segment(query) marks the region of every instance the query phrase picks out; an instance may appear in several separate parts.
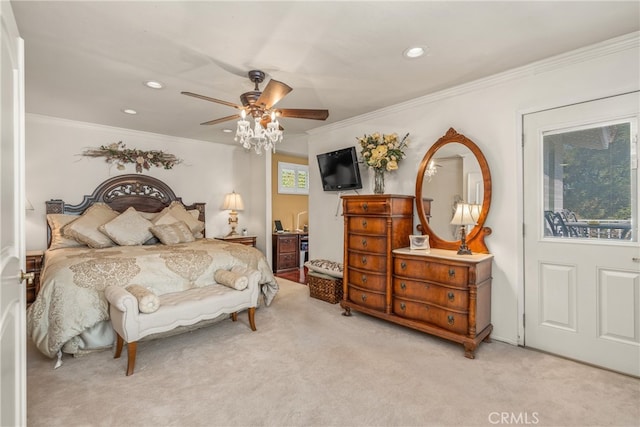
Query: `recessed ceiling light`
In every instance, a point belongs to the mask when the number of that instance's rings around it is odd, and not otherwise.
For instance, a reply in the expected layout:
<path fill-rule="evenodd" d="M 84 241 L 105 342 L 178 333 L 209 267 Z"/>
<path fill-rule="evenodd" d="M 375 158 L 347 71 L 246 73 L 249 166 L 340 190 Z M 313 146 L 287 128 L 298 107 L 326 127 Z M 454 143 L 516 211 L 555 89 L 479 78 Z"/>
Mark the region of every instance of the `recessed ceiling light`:
<path fill-rule="evenodd" d="M 148 87 L 154 89 L 161 89 L 165 86 L 160 82 L 156 81 L 147 81 L 143 83 Z"/>
<path fill-rule="evenodd" d="M 414 46 L 416 47 L 411 47 L 407 49 L 403 52 L 403 55 L 408 58 L 417 58 L 424 55 L 426 52 L 426 47 L 418 46 Z"/>
<path fill-rule="evenodd" d="M 127 114 L 132 115 L 138 114 L 137 113 L 137 111 L 133 109 L 127 108 L 125 109 L 124 109 L 121 111 Z"/>
<path fill-rule="evenodd" d="M 227 133 L 231 133 L 232 131 L 232 129 L 226 128 L 222 129 L 222 132 Z"/>

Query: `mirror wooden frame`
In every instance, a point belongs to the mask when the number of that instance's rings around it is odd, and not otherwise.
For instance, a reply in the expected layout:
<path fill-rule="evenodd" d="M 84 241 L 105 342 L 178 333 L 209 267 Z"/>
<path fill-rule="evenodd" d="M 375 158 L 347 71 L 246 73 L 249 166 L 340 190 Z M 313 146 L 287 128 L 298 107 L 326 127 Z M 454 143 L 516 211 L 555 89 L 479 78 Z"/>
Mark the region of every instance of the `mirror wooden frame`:
<path fill-rule="evenodd" d="M 476 225 L 467 235 L 466 240 L 467 246 L 475 253 L 490 253 L 484 241 L 485 237 L 491 234 L 492 230 L 484 225 L 489 211 L 491 200 L 491 176 L 487 161 L 479 147 L 471 140 L 457 132 L 454 128 L 450 128 L 426 153 L 421 163 L 417 174 L 416 183 L 415 200 L 420 224 L 417 229 L 423 234 L 428 234 L 431 248 L 458 250 L 462 241 L 448 241 L 441 238 L 430 228 L 422 201 L 424 197 L 429 195 L 423 195 L 423 185 L 426 170 L 430 161 L 440 147 L 452 143 L 458 143 L 467 147 L 475 156 L 479 164 L 483 179 L 484 193 L 480 215 Z"/>

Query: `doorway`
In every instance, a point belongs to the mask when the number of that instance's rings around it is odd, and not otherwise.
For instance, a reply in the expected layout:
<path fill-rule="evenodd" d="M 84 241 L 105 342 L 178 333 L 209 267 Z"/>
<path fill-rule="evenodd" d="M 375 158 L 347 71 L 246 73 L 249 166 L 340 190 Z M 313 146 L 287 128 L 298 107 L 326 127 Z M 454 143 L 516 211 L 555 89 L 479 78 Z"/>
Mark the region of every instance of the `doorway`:
<path fill-rule="evenodd" d="M 523 119 L 524 249 L 524 342 L 527 346 L 634 376 L 640 376 L 640 250 L 638 234 L 639 188 L 637 149 L 637 138 L 640 95 L 636 92 L 525 115 Z"/>

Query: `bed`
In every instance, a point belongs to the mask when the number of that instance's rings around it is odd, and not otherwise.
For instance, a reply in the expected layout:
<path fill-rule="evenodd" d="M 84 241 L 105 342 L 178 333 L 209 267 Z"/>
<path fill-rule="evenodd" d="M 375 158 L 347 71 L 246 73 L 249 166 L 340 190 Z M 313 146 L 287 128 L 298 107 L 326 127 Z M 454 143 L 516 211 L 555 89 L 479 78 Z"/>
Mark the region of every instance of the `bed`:
<path fill-rule="evenodd" d="M 100 184 L 91 195 L 85 195 L 81 203 L 76 205 L 67 204 L 62 200 L 47 201 L 47 245 L 38 296 L 27 312 L 27 333 L 40 351 L 48 357 L 60 356 L 61 352 L 75 355 L 112 347 L 115 336 L 109 320 L 109 312 L 104 290 L 108 285 L 127 286 L 134 284 L 149 288 L 158 295 L 214 284 L 214 272 L 219 269 L 230 269 L 237 265 L 258 270 L 261 275 L 260 282 L 264 305 L 270 305 L 278 290 L 278 285 L 264 255 L 256 248 L 226 241 L 205 238 L 205 207 L 204 203 L 184 204 L 168 185 L 153 177 L 130 174 L 114 177 Z"/>

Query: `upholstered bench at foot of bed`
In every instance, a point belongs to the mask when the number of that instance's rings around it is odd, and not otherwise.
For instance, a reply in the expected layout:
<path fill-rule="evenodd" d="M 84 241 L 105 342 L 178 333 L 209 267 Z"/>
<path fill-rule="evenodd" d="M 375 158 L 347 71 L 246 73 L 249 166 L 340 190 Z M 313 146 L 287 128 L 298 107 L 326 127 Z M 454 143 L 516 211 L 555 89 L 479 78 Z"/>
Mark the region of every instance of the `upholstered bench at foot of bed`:
<path fill-rule="evenodd" d="M 158 310 L 152 313 L 140 313 L 136 297 L 123 288 L 115 286 L 108 286 L 105 290 L 105 295 L 110 304 L 110 315 L 112 325 L 117 335 L 116 348 L 114 358 L 120 357 L 124 342 L 127 342 L 128 362 L 126 376 L 132 375 L 134 370 L 137 345 L 137 341 L 149 335 L 170 331 L 180 326 L 192 325 L 204 320 L 213 319 L 224 314 L 230 314 L 233 321 L 237 321 L 237 312 L 247 309 L 251 329 L 255 332 L 255 313 L 259 292 L 259 285 L 256 280 L 250 280 L 249 286 L 245 290 L 240 291 L 218 284 L 194 288 L 178 292 L 159 295 L 160 304 Z"/>

